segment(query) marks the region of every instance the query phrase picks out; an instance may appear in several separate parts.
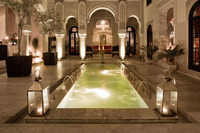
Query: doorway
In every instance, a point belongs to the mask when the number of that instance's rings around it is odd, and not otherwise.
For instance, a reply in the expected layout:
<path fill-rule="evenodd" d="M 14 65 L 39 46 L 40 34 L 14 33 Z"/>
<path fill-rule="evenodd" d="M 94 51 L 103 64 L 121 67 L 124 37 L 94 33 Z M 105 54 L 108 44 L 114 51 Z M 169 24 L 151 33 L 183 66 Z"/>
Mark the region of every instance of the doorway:
<path fill-rule="evenodd" d="M 69 54 L 72 55 L 79 55 L 79 38 L 78 31 L 78 27 L 75 26 L 73 27 L 69 30 Z"/>

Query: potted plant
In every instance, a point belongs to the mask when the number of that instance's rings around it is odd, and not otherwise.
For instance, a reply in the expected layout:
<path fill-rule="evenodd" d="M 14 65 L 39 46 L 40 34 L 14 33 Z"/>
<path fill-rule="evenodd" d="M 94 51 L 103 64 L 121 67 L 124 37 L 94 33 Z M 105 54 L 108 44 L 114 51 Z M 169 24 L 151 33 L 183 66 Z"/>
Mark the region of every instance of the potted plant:
<path fill-rule="evenodd" d="M 0 4 L 4 5 L 12 10 L 15 14 L 18 19 L 18 38 L 17 42 L 18 48 L 18 52 L 16 56 L 11 56 L 6 58 L 6 63 L 7 73 L 8 77 L 16 77 L 27 76 L 31 74 L 32 64 L 32 56 L 20 55 L 21 53 L 21 47 L 22 33 L 23 29 L 25 26 L 26 18 L 30 16 L 31 16 L 35 4 L 39 4 L 37 0 L 0 0 Z M 13 43 L 15 42 L 10 42 Z"/>
<path fill-rule="evenodd" d="M 148 63 L 151 64 L 153 63 L 153 57 L 154 53 L 158 50 L 158 47 L 154 45 L 155 46 L 151 45 L 149 46 L 141 46 L 141 50 L 145 52 L 147 58 L 146 58 Z"/>
<path fill-rule="evenodd" d="M 180 55 L 184 54 L 184 50 L 181 48 L 179 48 L 179 45 L 176 45 L 175 48 L 172 48 L 166 49 L 161 52 L 159 52 L 157 57 L 159 58 L 157 59 L 161 59 L 165 58 L 167 62 L 167 67 L 169 70 L 169 72 L 172 72 L 176 70 L 177 69 L 177 65 L 175 63 L 175 58 L 176 56 L 180 56 Z"/>
<path fill-rule="evenodd" d="M 59 33 L 58 34 L 62 32 L 63 34 L 63 21 L 60 16 L 60 15 L 56 13 L 52 10 L 48 10 L 44 12 L 37 12 L 36 16 L 35 17 L 35 21 L 36 25 L 37 25 L 41 28 L 43 36 L 44 35 L 50 36 L 48 38 L 48 52 L 45 52 L 43 53 L 44 65 L 56 65 L 57 63 L 57 52 L 52 52 L 51 49 L 51 45 L 52 41 L 55 41 L 55 33 Z"/>

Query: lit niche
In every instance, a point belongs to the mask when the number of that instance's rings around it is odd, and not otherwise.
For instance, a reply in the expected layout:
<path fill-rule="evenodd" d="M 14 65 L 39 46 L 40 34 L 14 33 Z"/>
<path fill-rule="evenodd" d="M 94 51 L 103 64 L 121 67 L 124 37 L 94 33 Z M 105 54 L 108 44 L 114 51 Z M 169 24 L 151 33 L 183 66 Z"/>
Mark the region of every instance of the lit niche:
<path fill-rule="evenodd" d="M 175 116 L 177 113 L 178 96 L 178 88 L 170 81 L 166 81 L 166 80 L 164 81 L 157 86 L 156 99 L 156 110 L 163 116 Z"/>
<path fill-rule="evenodd" d="M 27 93 L 28 111 L 28 114 L 31 116 L 41 116 L 46 115 L 44 114 L 48 111 L 49 107 L 49 87 L 43 89 L 43 88 L 40 81 L 35 82 L 28 90 Z"/>

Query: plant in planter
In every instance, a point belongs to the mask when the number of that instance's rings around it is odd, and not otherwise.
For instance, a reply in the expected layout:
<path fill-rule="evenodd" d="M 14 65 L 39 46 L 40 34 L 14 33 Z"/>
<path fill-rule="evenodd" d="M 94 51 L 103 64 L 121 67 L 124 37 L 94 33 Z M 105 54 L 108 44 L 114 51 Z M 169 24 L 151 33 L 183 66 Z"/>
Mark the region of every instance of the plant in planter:
<path fill-rule="evenodd" d="M 38 25 L 41 29 L 42 33 L 44 36 L 47 35 L 49 36 L 48 43 L 48 52 L 43 53 L 44 64 L 47 65 L 56 65 L 57 63 L 57 52 L 52 52 L 51 49 L 51 44 L 53 40 L 52 39 L 56 38 L 53 35 L 56 33 L 63 33 L 63 25 L 64 21 L 62 19 L 59 14 L 56 13 L 52 10 L 48 10 L 44 12 L 37 12 L 35 16 L 35 21 L 36 25 Z"/>
<path fill-rule="evenodd" d="M 154 53 L 158 50 L 158 47 L 154 45 L 155 46 L 151 45 L 149 46 L 142 46 L 140 47 L 142 51 L 144 51 L 147 57 L 147 59 L 148 63 L 152 63 L 153 61 L 153 57 Z"/>
<path fill-rule="evenodd" d="M 173 48 L 170 49 L 166 49 L 162 51 L 164 52 L 159 52 L 157 57 L 159 58 L 157 59 L 161 59 L 165 58 L 168 64 L 169 65 L 171 66 L 168 66 L 169 71 L 172 72 L 176 70 L 177 69 L 177 65 L 175 63 L 175 58 L 176 56 L 180 56 L 180 55 L 184 54 L 184 50 L 181 48 L 179 48 L 179 45 L 176 45 L 175 48 L 171 49 Z"/>
<path fill-rule="evenodd" d="M 7 72 L 8 77 L 14 77 L 27 76 L 31 74 L 32 62 L 32 56 L 25 56 L 20 55 L 21 53 L 21 48 L 22 32 L 25 25 L 26 19 L 27 17 L 31 16 L 35 4 L 39 4 L 37 0 L 0 0 L 0 4 L 4 5 L 12 10 L 15 14 L 18 19 L 18 38 L 17 42 L 18 48 L 18 52 L 17 56 L 11 56 L 6 58 L 6 62 Z"/>

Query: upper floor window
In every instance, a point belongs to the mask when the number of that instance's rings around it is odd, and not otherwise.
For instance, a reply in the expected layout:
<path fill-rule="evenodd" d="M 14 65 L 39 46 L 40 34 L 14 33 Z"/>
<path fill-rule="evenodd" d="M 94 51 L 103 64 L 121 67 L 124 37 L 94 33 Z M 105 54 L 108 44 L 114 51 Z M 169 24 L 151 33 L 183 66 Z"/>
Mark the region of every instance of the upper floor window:
<path fill-rule="evenodd" d="M 152 1 L 153 0 L 146 0 L 146 5 L 148 6 Z"/>

